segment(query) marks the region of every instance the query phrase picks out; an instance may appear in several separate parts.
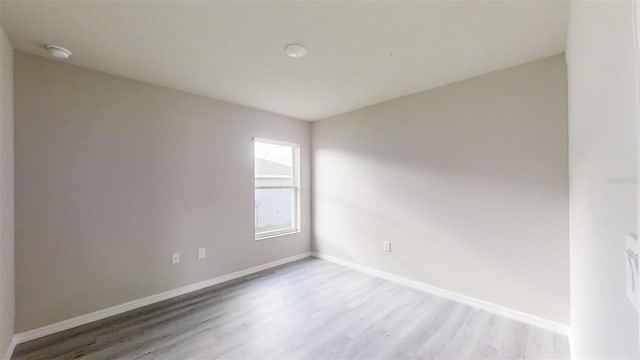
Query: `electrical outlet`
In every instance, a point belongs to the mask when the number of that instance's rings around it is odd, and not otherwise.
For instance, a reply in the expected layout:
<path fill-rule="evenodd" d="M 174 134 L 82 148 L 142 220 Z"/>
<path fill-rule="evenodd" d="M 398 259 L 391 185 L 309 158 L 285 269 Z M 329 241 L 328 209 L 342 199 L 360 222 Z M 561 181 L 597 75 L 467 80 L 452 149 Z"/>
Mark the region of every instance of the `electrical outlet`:
<path fill-rule="evenodd" d="M 205 258 L 206 258 L 206 248 L 199 248 L 197 252 L 197 257 L 200 261 L 201 260 Z"/>
<path fill-rule="evenodd" d="M 174 264 L 178 264 L 180 261 L 180 253 L 173 253 L 171 259 L 171 263 Z"/>
<path fill-rule="evenodd" d="M 391 241 L 384 241 L 383 244 L 383 250 L 386 252 L 391 252 Z"/>

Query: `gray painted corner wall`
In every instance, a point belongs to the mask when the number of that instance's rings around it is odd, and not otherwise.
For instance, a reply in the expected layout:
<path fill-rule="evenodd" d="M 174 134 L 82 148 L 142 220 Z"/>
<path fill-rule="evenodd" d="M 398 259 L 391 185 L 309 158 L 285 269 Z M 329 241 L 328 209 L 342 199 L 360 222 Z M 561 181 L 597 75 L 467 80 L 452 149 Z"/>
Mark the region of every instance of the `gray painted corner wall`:
<path fill-rule="evenodd" d="M 157 293 L 310 250 L 310 123 L 167 89 L 17 52 L 15 56 L 16 242 L 16 267 L 17 331 L 21 332 Z M 301 233 L 281 237 L 254 241 L 253 152 L 253 136 L 297 143 L 301 145 Z M 197 247 L 207 247 L 207 258 L 201 262 L 196 259 Z M 170 255 L 181 251 L 182 261 L 177 265 L 170 265 Z"/>
<path fill-rule="evenodd" d="M 625 233 L 637 232 L 637 165 L 636 146 L 638 113 L 637 109 L 638 95 L 636 88 L 638 82 L 636 48 L 634 42 L 633 5 L 631 1 L 612 2 L 572 2 L 567 52 L 568 68 L 570 151 L 571 305 L 571 323 L 572 357 L 577 358 L 639 359 L 638 328 L 638 314 L 626 299 L 625 280 Z"/>
<path fill-rule="evenodd" d="M 568 185 L 567 100 L 566 66 L 563 55 L 558 55 L 365 108 L 354 112 L 313 123 L 313 247 L 316 251 L 565 324 L 569 323 Z M 392 253 L 383 252 L 383 240 L 392 240 Z"/>
<path fill-rule="evenodd" d="M 14 122 L 13 109 L 14 105 L 13 90 L 13 47 L 0 27 L 0 357 L 4 356 L 7 348 L 14 334 L 15 299 L 14 294 L 14 179 Z"/>

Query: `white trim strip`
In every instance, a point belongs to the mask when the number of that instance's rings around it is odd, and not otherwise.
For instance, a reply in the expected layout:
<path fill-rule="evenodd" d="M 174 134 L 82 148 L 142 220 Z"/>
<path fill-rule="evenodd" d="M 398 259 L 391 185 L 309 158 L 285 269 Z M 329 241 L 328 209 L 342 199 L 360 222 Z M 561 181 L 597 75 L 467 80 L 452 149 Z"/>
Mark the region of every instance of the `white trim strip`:
<path fill-rule="evenodd" d="M 312 252 L 312 256 L 354 269 L 368 274 L 435 295 L 490 312 L 562 335 L 568 336 L 569 332 L 569 327 L 565 325 L 533 315 L 478 299 L 443 289 L 420 282 L 377 270 L 332 256 L 315 252 Z"/>
<path fill-rule="evenodd" d="M 478 308 L 563 335 L 568 335 L 568 326 L 546 319 L 450 291 L 381 271 L 328 255 L 312 252 L 306 252 L 300 254 L 224 275 L 129 302 L 31 330 L 14 335 L 3 359 L 9 360 L 17 345 L 29 341 L 120 314 L 175 297 L 228 281 L 240 278 L 245 276 L 312 256 L 341 265 L 406 286 Z"/>
<path fill-rule="evenodd" d="M 6 353 L 3 355 L 5 356 L 0 359 L 4 360 L 10 360 L 16 347 L 18 343 L 17 340 L 16 336 L 14 335 L 11 340 L 9 344 Z"/>
<path fill-rule="evenodd" d="M 14 335 L 12 342 L 13 346 L 39 338 L 116 315 L 179 296 L 225 282 L 236 279 L 278 266 L 309 257 L 311 252 L 307 252 L 274 261 L 210 279 L 150 296 L 97 311 L 35 329 L 24 332 Z M 9 348 L 13 353 L 13 347 Z M 7 358 L 11 358 L 9 352 Z"/>

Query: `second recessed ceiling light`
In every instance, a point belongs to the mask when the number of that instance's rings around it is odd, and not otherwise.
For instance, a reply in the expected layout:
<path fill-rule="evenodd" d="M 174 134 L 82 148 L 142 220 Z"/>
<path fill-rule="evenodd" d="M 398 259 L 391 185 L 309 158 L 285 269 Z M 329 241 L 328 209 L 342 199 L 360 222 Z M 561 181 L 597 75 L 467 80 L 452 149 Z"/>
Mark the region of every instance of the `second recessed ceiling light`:
<path fill-rule="evenodd" d="M 304 57 L 307 53 L 308 52 L 305 46 L 295 43 L 291 43 L 293 44 L 288 44 L 284 49 L 285 53 L 289 56 L 293 58 L 297 58 Z"/>

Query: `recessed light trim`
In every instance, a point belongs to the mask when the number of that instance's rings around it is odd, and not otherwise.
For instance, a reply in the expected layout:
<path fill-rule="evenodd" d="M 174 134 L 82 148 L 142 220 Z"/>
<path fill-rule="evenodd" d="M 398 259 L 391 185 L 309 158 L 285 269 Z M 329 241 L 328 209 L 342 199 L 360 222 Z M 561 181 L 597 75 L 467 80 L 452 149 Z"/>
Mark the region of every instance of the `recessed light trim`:
<path fill-rule="evenodd" d="M 62 59 L 67 59 L 72 55 L 71 51 L 63 47 L 55 45 L 45 45 L 45 47 L 49 52 L 51 55 L 57 58 Z"/>
<path fill-rule="evenodd" d="M 305 46 L 296 43 L 292 43 L 285 46 L 284 50 L 287 55 L 293 58 L 298 58 L 306 56 L 308 52 Z"/>

